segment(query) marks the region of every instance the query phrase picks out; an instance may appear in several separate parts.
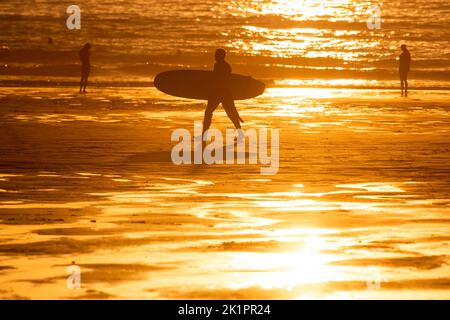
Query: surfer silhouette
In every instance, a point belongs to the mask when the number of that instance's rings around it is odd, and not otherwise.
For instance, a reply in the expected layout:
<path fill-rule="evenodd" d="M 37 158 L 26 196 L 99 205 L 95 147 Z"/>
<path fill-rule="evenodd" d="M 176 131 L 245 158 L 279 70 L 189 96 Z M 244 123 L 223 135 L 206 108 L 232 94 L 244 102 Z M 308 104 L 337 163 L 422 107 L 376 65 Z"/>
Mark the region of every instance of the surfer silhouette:
<path fill-rule="evenodd" d="M 238 132 L 238 136 L 242 138 L 241 122 L 243 122 L 236 108 L 230 86 L 230 77 L 232 73 L 232 67 L 225 61 L 226 51 L 222 49 L 217 49 L 215 53 L 215 58 L 216 62 L 213 71 L 214 76 L 211 85 L 210 97 L 209 97 L 207 106 L 205 112 L 203 124 L 203 135 L 210 127 L 212 119 L 212 115 L 214 111 L 218 106 L 221 103 L 227 115 L 233 123 Z"/>
<path fill-rule="evenodd" d="M 410 53 L 407 48 L 407 46 L 403 44 L 401 47 L 402 53 L 399 58 L 399 72 L 401 84 L 401 95 L 407 97 L 408 95 L 408 72 L 410 71 L 411 57 Z"/>
<path fill-rule="evenodd" d="M 87 42 L 79 52 L 79 57 L 81 61 L 81 72 L 80 89 L 80 93 L 86 93 L 86 88 L 88 83 L 88 79 L 90 72 L 90 54 L 91 44 Z"/>

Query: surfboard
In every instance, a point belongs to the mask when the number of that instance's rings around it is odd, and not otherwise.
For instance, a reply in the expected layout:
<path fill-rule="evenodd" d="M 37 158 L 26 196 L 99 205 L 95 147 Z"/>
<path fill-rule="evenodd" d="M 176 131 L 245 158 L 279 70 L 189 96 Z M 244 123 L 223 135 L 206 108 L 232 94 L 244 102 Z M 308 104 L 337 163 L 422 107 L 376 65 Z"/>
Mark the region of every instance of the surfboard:
<path fill-rule="evenodd" d="M 154 84 L 157 89 L 165 93 L 173 96 L 191 99 L 208 100 L 211 95 L 211 86 L 214 75 L 212 71 L 194 70 L 173 70 L 160 73 L 154 78 Z M 234 100 L 243 100 L 253 98 L 262 94 L 265 89 L 265 85 L 263 82 L 256 80 L 251 77 L 238 74 L 232 74 L 230 78 L 229 86 Z"/>

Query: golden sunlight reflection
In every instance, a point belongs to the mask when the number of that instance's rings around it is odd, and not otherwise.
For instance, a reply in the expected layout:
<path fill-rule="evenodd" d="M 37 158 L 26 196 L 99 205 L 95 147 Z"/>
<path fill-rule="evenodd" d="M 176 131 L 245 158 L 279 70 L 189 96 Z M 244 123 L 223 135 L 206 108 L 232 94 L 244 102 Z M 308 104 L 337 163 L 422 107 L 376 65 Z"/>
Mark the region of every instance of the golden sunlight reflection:
<path fill-rule="evenodd" d="M 341 275 L 335 269 L 327 264 L 337 258 L 330 254 L 321 253 L 324 250 L 336 249 L 336 245 L 328 244 L 321 238 L 317 236 L 309 236 L 303 239 L 303 244 L 290 252 L 270 253 L 230 253 L 231 264 L 230 269 L 235 270 L 252 271 L 244 277 L 240 278 L 238 283 L 231 284 L 232 287 L 238 288 L 255 286 L 259 286 L 263 288 L 292 288 L 301 284 L 314 283 L 318 283 L 337 279 L 341 280 L 346 279 Z"/>
<path fill-rule="evenodd" d="M 384 192 L 393 193 L 406 192 L 400 188 L 399 188 L 388 183 L 361 183 L 359 184 L 345 184 L 337 185 L 338 188 L 347 188 L 362 189 L 371 192 Z"/>
<path fill-rule="evenodd" d="M 242 1 L 236 0 L 229 7 L 240 15 L 245 16 L 249 14 L 271 17 L 277 16 L 287 19 L 293 25 L 286 25 L 282 23 L 278 26 L 267 27 L 256 25 L 243 25 L 241 37 L 229 41 L 229 47 L 251 55 L 261 55 L 285 58 L 291 57 L 314 58 L 326 58 L 347 61 L 366 60 L 365 49 L 378 47 L 380 43 L 377 39 L 368 40 L 359 36 L 362 30 L 338 30 L 327 28 L 325 25 L 319 28 L 315 27 L 296 27 L 294 22 L 306 22 L 313 23 L 322 20 L 337 23 L 355 23 L 365 20 L 366 13 L 371 4 L 365 1 L 360 2 L 331 0 L 327 1 L 310 0 L 294 1 L 289 0 L 255 1 L 243 5 Z M 312 68 L 319 70 L 318 65 Z"/>
<path fill-rule="evenodd" d="M 292 87 L 311 86 L 325 87 L 330 86 L 335 87 L 343 86 L 341 87 L 358 86 L 366 86 L 370 85 L 375 87 L 379 81 L 375 80 L 355 79 L 314 79 L 310 80 L 290 79 L 284 79 L 282 80 L 277 80 L 275 83 L 276 85 L 285 87 L 294 86 Z"/>
<path fill-rule="evenodd" d="M 257 203 L 260 207 L 272 209 L 276 208 L 278 211 L 283 212 L 291 211 L 300 212 L 325 211 L 344 210 L 376 211 L 380 211 L 379 203 L 373 203 L 341 202 L 336 202 L 320 201 L 308 199 L 298 199 L 294 200 L 277 200 L 261 201 L 257 201 Z"/>
<path fill-rule="evenodd" d="M 275 15 L 288 16 L 295 19 L 303 20 L 320 16 L 327 16 L 340 17 L 340 20 L 352 20 L 347 14 L 349 9 L 345 9 L 345 5 L 349 3 L 349 0 L 329 0 L 325 2 L 318 0 L 294 0 L 296 1 L 288 0 L 257 0 L 249 3 L 245 6 L 241 6 L 242 1 L 236 0 L 231 3 L 232 7 L 240 8 L 243 13 L 247 12 L 265 15 L 271 14 Z"/>

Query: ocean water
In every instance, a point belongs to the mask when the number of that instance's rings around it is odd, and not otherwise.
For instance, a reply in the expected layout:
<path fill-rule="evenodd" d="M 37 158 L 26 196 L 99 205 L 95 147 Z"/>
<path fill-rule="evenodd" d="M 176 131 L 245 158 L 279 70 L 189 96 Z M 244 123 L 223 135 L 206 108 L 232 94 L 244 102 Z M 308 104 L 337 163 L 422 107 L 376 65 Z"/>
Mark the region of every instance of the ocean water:
<path fill-rule="evenodd" d="M 297 86 L 390 87 L 397 85 L 397 60 L 400 45 L 406 43 L 411 51 L 413 62 L 411 75 L 413 87 L 450 87 L 450 32 L 448 26 L 450 18 L 450 4 L 447 0 L 375 1 L 326 0 L 166 0 L 106 1 L 86 0 L 78 3 L 81 10 L 81 30 L 70 30 L 66 27 L 67 7 L 77 3 L 73 1 L 41 0 L 7 0 L 0 3 L 0 79 L 38 79 L 74 78 L 79 74 L 77 51 L 86 41 L 93 44 L 92 62 L 94 66 L 92 77 L 100 81 L 150 81 L 158 71 L 177 68 L 211 68 L 213 51 L 220 46 L 226 48 L 235 71 L 271 81 L 276 84 Z M 381 29 L 369 29 L 367 23 L 372 5 L 378 5 L 381 11 Z M 47 38 L 52 37 L 54 43 L 49 46 Z"/>

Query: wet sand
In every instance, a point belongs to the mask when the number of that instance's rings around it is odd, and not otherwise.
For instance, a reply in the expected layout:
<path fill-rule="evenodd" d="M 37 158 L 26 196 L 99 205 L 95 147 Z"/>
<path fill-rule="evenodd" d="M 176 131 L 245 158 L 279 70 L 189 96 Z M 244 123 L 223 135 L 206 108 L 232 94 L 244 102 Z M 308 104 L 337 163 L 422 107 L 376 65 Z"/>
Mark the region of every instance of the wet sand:
<path fill-rule="evenodd" d="M 173 165 L 170 160 L 171 134 L 175 128 L 193 129 L 193 121 L 202 119 L 204 103 L 172 98 L 159 93 L 153 88 L 94 88 L 85 96 L 76 94 L 73 88 L 23 88 L 0 88 L 0 298 L 101 299 L 133 298 L 144 299 L 304 299 L 317 298 L 350 299 L 382 298 L 449 299 L 450 187 L 450 106 L 448 92 L 413 92 L 408 99 L 398 97 L 396 91 L 272 88 L 260 98 L 237 103 L 247 128 L 280 128 L 280 169 L 276 176 L 260 176 L 261 165 Z M 81 268 L 81 289 L 72 290 L 66 287 L 66 269 L 73 261 Z M 223 130 L 230 125 L 221 109 L 214 114 L 213 125 Z"/>

